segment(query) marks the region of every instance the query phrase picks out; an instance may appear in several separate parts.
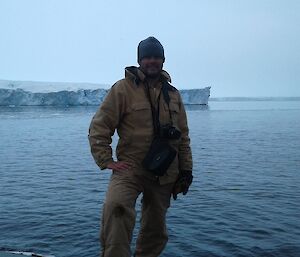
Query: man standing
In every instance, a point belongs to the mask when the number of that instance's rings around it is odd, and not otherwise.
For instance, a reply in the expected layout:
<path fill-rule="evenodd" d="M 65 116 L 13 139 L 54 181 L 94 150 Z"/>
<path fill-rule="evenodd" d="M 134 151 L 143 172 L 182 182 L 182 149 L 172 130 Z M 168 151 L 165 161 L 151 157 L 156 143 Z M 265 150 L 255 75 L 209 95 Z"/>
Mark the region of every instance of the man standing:
<path fill-rule="evenodd" d="M 102 248 L 102 257 L 131 257 L 130 245 L 136 216 L 135 206 L 136 200 L 141 192 L 143 195 L 142 204 L 141 225 L 136 245 L 135 257 L 157 257 L 163 250 L 168 240 L 165 219 L 171 196 L 176 200 L 178 193 L 186 194 L 193 178 L 192 173 L 192 158 L 186 112 L 179 91 L 169 84 L 171 80 L 168 73 L 162 69 L 165 59 L 163 46 L 155 37 L 149 37 L 138 44 L 138 59 L 139 67 L 132 66 L 125 68 L 125 78 L 115 83 L 92 119 L 89 130 L 89 140 L 92 154 L 96 163 L 102 169 L 111 169 L 112 173 L 102 212 L 102 222 L 100 240 Z M 156 134 L 166 138 L 168 144 L 176 154 L 162 174 L 152 173 L 143 162 Z M 119 136 L 116 152 L 117 161 L 113 161 L 111 143 L 115 129 Z M 163 154 L 155 157 L 155 161 L 159 161 Z"/>

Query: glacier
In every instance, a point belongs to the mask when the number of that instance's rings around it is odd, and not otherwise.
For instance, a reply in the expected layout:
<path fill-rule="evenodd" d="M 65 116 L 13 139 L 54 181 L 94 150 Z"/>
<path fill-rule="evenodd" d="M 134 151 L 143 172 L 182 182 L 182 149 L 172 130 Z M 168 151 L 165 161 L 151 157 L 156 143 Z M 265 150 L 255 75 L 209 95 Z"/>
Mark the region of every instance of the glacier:
<path fill-rule="evenodd" d="M 80 83 L 47 82 L 16 81 L 0 80 L 0 106 L 79 106 L 98 105 L 102 102 L 109 91 L 110 86 L 106 84 Z M 210 87 L 207 87 L 199 89 L 193 89 L 179 90 L 184 104 L 203 105 L 207 105 L 210 94 Z"/>

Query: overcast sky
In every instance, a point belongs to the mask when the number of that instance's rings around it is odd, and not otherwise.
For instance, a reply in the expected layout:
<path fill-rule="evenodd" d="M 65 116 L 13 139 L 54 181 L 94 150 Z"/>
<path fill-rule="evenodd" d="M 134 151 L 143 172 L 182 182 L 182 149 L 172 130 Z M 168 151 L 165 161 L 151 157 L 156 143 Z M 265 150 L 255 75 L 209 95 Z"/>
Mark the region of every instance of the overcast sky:
<path fill-rule="evenodd" d="M 137 65 L 136 58 L 137 44 L 143 39 L 149 36 L 156 36 L 164 46 L 166 59 L 164 67 L 171 75 L 174 85 L 179 89 L 211 86 L 211 96 L 300 96 L 300 0 L 294 0 L 255 0 L 243 1 L 209 0 L 205 1 L 195 0 L 154 0 L 150 1 L 136 0 L 120 1 L 82 0 L 0 0 L 0 79 L 72 82 L 88 82 L 112 84 L 124 76 L 124 67 L 131 65 Z"/>

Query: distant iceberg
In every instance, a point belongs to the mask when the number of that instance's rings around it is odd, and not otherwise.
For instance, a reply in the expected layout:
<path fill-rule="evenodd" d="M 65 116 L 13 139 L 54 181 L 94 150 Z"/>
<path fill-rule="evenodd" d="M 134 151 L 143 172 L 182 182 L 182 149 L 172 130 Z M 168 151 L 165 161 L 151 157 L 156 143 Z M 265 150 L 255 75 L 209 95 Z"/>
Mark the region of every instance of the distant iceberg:
<path fill-rule="evenodd" d="M 184 104 L 194 104 L 207 105 L 210 95 L 210 91 L 211 87 L 204 87 L 206 88 L 196 89 L 184 90 L 180 90 L 180 93 Z"/>
<path fill-rule="evenodd" d="M 0 106 L 78 106 L 99 105 L 103 100 L 109 91 L 109 85 L 104 84 L 80 83 L 50 83 L 44 82 L 16 81 L 0 80 Z M 196 104 L 207 105 L 210 94 L 210 87 L 206 87 L 201 89 L 181 90 L 180 91 L 182 98 L 184 104 Z"/>
<path fill-rule="evenodd" d="M 0 105 L 5 106 L 57 106 L 61 105 L 66 106 L 77 106 L 84 105 L 82 106 L 93 105 L 99 105 L 103 100 L 106 95 L 108 90 L 103 89 L 89 90 L 91 89 L 83 90 L 82 89 L 75 91 L 62 91 L 46 93 L 34 93 L 26 91 L 22 89 L 11 90 L 11 89 L 0 89 Z"/>

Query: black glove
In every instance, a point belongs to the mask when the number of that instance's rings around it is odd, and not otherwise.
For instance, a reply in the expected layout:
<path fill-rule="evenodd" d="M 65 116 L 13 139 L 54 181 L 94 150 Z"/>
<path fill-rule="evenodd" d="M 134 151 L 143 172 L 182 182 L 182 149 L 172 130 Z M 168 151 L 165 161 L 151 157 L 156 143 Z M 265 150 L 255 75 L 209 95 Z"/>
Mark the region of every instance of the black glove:
<path fill-rule="evenodd" d="M 173 188 L 172 195 L 173 193 L 173 199 L 176 200 L 179 193 L 183 193 L 183 195 L 186 195 L 191 184 L 192 184 L 193 178 L 192 171 L 190 171 L 182 170 L 181 172 L 180 170 L 179 176 Z"/>

